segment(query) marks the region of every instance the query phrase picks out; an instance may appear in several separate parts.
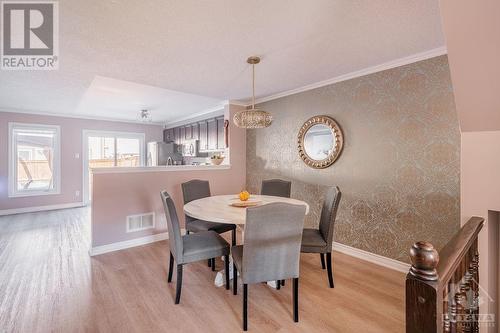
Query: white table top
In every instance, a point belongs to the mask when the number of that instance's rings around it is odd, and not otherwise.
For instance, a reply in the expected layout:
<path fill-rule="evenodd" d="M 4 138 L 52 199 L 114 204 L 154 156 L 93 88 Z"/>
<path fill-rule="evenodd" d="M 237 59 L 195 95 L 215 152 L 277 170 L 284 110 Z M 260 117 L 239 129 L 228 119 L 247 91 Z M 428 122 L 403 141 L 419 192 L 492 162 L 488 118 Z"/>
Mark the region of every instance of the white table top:
<path fill-rule="evenodd" d="M 196 219 L 213 222 L 235 224 L 240 225 L 244 225 L 246 220 L 246 208 L 242 208 L 230 206 L 230 201 L 236 199 L 238 195 L 220 195 L 218 196 L 212 196 L 192 201 L 184 205 L 184 213 Z M 300 200 L 288 198 L 272 196 L 255 195 L 251 195 L 251 200 L 255 200 L 262 201 L 262 204 L 280 202 L 306 206 L 306 215 L 309 211 L 309 205 L 305 202 Z"/>

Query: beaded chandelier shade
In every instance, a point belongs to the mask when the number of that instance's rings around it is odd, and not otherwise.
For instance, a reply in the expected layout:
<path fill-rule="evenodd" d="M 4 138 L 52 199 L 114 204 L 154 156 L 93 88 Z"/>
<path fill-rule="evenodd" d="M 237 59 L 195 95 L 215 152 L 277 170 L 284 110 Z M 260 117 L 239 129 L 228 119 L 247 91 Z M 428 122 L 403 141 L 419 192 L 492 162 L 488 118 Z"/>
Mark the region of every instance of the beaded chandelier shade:
<path fill-rule="evenodd" d="M 233 118 L 235 125 L 241 128 L 256 129 L 260 128 L 264 128 L 270 126 L 272 122 L 272 118 L 271 114 L 263 110 L 255 108 L 255 65 L 260 62 L 260 58 L 255 56 L 247 58 L 247 63 L 252 64 L 252 88 L 253 92 L 252 97 L 252 105 L 251 109 L 241 111 L 235 114 Z"/>

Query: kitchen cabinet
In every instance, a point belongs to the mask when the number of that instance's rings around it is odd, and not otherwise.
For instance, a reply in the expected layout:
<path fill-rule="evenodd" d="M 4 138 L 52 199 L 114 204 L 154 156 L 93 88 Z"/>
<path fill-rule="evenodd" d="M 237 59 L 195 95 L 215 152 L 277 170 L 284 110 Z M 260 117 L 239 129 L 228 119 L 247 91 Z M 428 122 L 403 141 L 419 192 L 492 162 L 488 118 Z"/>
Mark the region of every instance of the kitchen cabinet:
<path fill-rule="evenodd" d="M 208 129 L 206 120 L 198 123 L 199 129 L 199 146 L 201 151 L 205 151 L 208 150 Z"/>
<path fill-rule="evenodd" d="M 199 130 L 198 123 L 196 123 L 191 125 L 192 139 L 195 140 L 199 140 Z"/>
<path fill-rule="evenodd" d="M 221 151 L 225 149 L 224 130 L 224 117 L 220 115 L 220 117 L 204 120 L 173 128 L 164 130 L 164 141 L 173 141 L 180 145 L 185 144 L 186 141 L 191 140 L 199 140 L 199 149 L 201 152 L 214 151 Z"/>
<path fill-rule="evenodd" d="M 170 141 L 175 141 L 175 133 L 174 128 L 170 128 L 172 129 L 168 129 L 167 132 L 168 133 L 167 136 L 167 140 Z"/>
<path fill-rule="evenodd" d="M 178 127 L 174 128 L 174 139 L 175 143 L 180 144 L 180 138 L 181 140 L 180 133 L 180 129 L 181 128 Z"/>
<path fill-rule="evenodd" d="M 208 135 L 207 143 L 208 145 L 208 150 L 217 150 L 217 123 L 216 119 L 212 119 L 207 121 Z"/>
<path fill-rule="evenodd" d="M 217 149 L 221 150 L 225 149 L 224 134 L 224 117 L 219 117 L 221 118 L 216 118 L 217 126 Z"/>
<path fill-rule="evenodd" d="M 185 139 L 187 140 L 191 140 L 192 138 L 192 134 L 191 125 L 187 125 L 186 127 L 185 125 Z"/>
<path fill-rule="evenodd" d="M 185 127 L 180 127 L 180 140 L 179 144 L 183 144 L 185 141 Z"/>

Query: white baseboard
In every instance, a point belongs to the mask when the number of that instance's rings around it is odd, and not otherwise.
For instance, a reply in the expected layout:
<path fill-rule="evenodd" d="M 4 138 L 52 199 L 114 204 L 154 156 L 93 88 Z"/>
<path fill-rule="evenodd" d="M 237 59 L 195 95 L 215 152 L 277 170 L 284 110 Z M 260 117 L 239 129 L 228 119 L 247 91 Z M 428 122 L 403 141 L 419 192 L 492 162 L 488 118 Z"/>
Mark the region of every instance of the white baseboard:
<path fill-rule="evenodd" d="M 333 249 L 337 251 L 372 263 L 404 273 L 408 273 L 411 265 L 400 261 L 389 258 L 369 252 L 359 249 L 345 245 L 340 243 L 334 242 L 333 245 Z"/>
<path fill-rule="evenodd" d="M 359 249 L 345 245 L 340 243 L 334 242 L 333 245 L 334 250 L 378 265 L 395 270 L 400 272 L 407 273 L 412 265 L 403 262 L 372 253 Z M 168 239 L 168 232 L 156 234 L 104 245 L 91 248 L 89 252 L 90 256 L 94 256 L 106 253 L 143 245 L 149 244 L 151 243 Z M 184 234 L 186 230 L 182 229 L 180 233 Z"/>
<path fill-rule="evenodd" d="M 45 211 L 63 209 L 81 207 L 85 205 L 84 203 L 80 202 L 76 202 L 74 203 L 60 204 L 56 205 L 52 205 L 32 207 L 28 207 L 12 209 L 8 209 L 0 210 L 0 216 L 17 214 L 24 213 L 38 212 Z"/>
<path fill-rule="evenodd" d="M 125 249 L 129 248 L 148 244 L 168 239 L 168 232 L 165 232 L 156 234 L 142 237 L 124 241 L 98 246 L 91 248 L 89 252 L 90 256 L 94 256 L 106 253 Z M 181 234 L 185 234 L 185 230 L 181 229 Z"/>

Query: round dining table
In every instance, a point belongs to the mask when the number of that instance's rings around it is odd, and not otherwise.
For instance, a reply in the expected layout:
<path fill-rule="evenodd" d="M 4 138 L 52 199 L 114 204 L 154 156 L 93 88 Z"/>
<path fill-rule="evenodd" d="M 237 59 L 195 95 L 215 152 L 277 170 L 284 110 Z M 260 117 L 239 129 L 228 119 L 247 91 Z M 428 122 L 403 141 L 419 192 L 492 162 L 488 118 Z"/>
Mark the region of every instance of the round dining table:
<path fill-rule="evenodd" d="M 184 213 L 189 216 L 196 219 L 212 222 L 222 223 L 235 224 L 244 232 L 244 226 L 246 223 L 246 208 L 232 206 L 231 203 L 240 202 L 238 196 L 234 194 L 232 195 L 222 195 L 212 196 L 194 200 L 184 205 Z M 251 207 L 279 202 L 306 206 L 306 216 L 309 212 L 309 205 L 305 202 L 300 200 L 289 198 L 275 196 L 259 195 L 251 195 L 250 201 L 257 204 Z M 219 271 L 214 282 L 218 286 L 224 285 L 223 271 Z M 269 281 L 268 285 L 275 288 L 275 281 Z M 230 277 L 232 277 L 232 264 L 230 264 Z"/>

